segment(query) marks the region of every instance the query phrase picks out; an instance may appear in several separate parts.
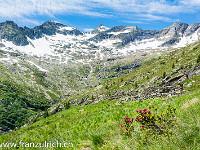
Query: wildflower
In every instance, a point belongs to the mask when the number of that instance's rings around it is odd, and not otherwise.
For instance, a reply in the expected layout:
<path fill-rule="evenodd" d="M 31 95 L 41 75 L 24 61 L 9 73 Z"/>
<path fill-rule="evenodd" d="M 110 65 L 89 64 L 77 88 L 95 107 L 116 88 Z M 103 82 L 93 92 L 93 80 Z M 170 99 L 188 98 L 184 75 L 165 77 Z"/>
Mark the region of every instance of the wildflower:
<path fill-rule="evenodd" d="M 131 120 L 129 120 L 129 122 L 134 122 Z"/>
<path fill-rule="evenodd" d="M 146 113 L 150 114 L 150 110 L 147 110 Z"/>
<path fill-rule="evenodd" d="M 122 127 L 124 123 L 120 125 Z"/>
<path fill-rule="evenodd" d="M 139 108 L 139 112 L 142 112 L 141 108 L 140 110 Z"/>
<path fill-rule="evenodd" d="M 126 121 L 131 119 L 129 117 L 125 117 L 124 120 Z"/>
<path fill-rule="evenodd" d="M 143 116 L 145 117 L 147 115 L 144 114 Z"/>
<path fill-rule="evenodd" d="M 141 125 L 141 127 L 144 127 L 144 125 Z"/>
<path fill-rule="evenodd" d="M 138 110 L 135 111 L 138 113 Z"/>
<path fill-rule="evenodd" d="M 125 129 L 128 130 L 128 128 Z"/>

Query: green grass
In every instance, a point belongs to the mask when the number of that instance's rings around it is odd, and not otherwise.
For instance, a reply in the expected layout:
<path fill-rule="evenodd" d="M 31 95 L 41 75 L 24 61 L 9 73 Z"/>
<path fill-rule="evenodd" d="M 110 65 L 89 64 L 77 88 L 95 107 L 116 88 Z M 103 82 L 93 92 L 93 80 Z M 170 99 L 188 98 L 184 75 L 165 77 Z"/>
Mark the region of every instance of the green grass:
<path fill-rule="evenodd" d="M 158 86 L 157 83 L 163 80 L 163 75 L 174 77 L 179 74 L 184 73 L 184 69 L 188 67 L 191 69 L 197 64 L 197 56 L 200 52 L 200 43 L 197 42 L 184 48 L 179 49 L 156 59 L 150 57 L 148 62 L 143 63 L 143 66 L 134 70 L 130 73 L 117 77 L 108 79 L 102 79 L 103 82 L 99 88 L 85 88 L 79 92 L 75 90 L 75 94 L 70 97 L 69 101 L 77 99 L 78 100 L 86 96 L 96 98 L 102 98 L 103 101 L 93 105 L 73 106 L 68 109 L 46 118 L 42 118 L 37 122 L 24 128 L 17 130 L 12 133 L 8 133 L 0 136 L 0 144 L 9 142 L 18 144 L 21 140 L 25 143 L 35 142 L 33 143 L 53 142 L 58 141 L 62 143 L 71 143 L 67 149 L 80 149 L 84 148 L 99 149 L 180 149 L 199 149 L 200 145 L 200 115 L 199 111 L 200 99 L 200 92 L 199 88 L 200 79 L 200 75 L 197 75 L 190 79 L 184 81 L 184 87 L 189 92 L 185 95 L 169 98 L 165 98 L 165 97 L 157 99 L 141 100 L 130 102 L 117 103 L 120 97 L 112 101 L 105 101 L 115 92 L 127 91 L 135 88 L 142 89 L 142 86 Z M 166 138 L 161 136 L 155 140 L 150 138 L 145 142 L 139 129 L 132 136 L 128 137 L 122 134 L 122 129 L 120 126 L 126 116 L 135 118 L 136 114 L 135 110 L 144 108 L 150 105 L 157 107 L 159 112 L 164 109 L 167 104 L 169 104 L 173 107 L 177 107 L 177 113 L 176 115 L 177 125 L 173 130 L 172 138 L 170 141 Z M 67 84 L 75 87 L 73 89 L 84 87 L 78 82 L 73 82 L 78 78 L 87 74 L 89 70 L 88 66 L 78 69 L 81 73 L 80 76 L 72 73 L 72 69 L 63 70 L 62 78 L 74 78 L 68 81 Z M 39 71 L 34 74 L 37 82 L 47 88 L 49 84 L 45 77 Z M 190 101 L 196 97 L 199 101 L 185 109 L 181 108 L 183 104 Z M 180 70 L 177 74 L 172 74 L 173 70 L 179 68 Z M 47 92 L 53 99 L 57 95 Z M 156 82 L 150 82 L 152 78 L 156 78 Z M 10 74 L 5 74 L 5 77 L 9 79 Z M 192 83 L 191 87 L 187 87 L 188 83 Z M 128 97 L 124 93 L 123 97 Z"/>
<path fill-rule="evenodd" d="M 113 78 L 108 81 L 104 83 L 102 83 L 102 88 L 97 92 L 101 95 L 104 95 L 108 97 L 117 91 L 121 92 L 124 91 L 132 90 L 136 82 L 138 86 L 137 87 L 142 88 L 146 86 L 158 86 L 158 83 L 162 81 L 164 79 L 163 74 L 165 77 L 169 76 L 172 78 L 176 76 L 181 74 L 185 74 L 185 69 L 191 70 L 190 69 L 197 65 L 198 54 L 200 53 L 200 42 L 195 42 L 197 43 L 192 44 L 180 49 L 172 51 L 164 55 L 163 55 L 156 59 L 157 58 L 152 58 L 146 59 L 146 60 L 142 65 L 142 66 L 136 69 L 129 73 L 116 78 Z M 177 73 L 173 73 L 175 69 L 180 69 Z M 155 82 L 150 82 L 150 80 L 154 78 L 156 78 Z"/>
<path fill-rule="evenodd" d="M 135 101 L 127 103 L 125 102 L 119 104 L 115 101 L 102 101 L 96 104 L 85 106 L 77 106 L 61 112 L 47 118 L 45 118 L 29 126 L 8 134 L 0 136 L 0 143 L 12 142 L 19 143 L 21 139 L 24 142 L 33 142 L 35 143 L 48 141 L 48 142 L 57 140 L 62 143 L 66 141 L 69 143 L 73 143 L 73 147 L 67 147 L 70 149 L 79 149 L 89 147 L 93 149 L 198 149 L 200 145 L 200 118 L 199 109 L 200 101 L 192 105 L 185 109 L 181 108 L 183 104 L 195 98 L 200 99 L 200 91 L 197 90 L 187 95 L 169 98 L 164 98 L 142 101 Z M 136 109 L 144 108 L 150 105 L 158 107 L 158 111 L 164 108 L 168 103 L 173 107 L 177 107 L 177 113 L 176 115 L 177 125 L 170 141 L 164 137 L 154 140 L 150 139 L 146 144 L 142 139 L 142 135 L 139 133 L 134 133 L 130 138 L 122 134 L 122 130 L 119 124 L 123 123 L 123 118 L 127 116 L 132 117 L 136 116 Z"/>

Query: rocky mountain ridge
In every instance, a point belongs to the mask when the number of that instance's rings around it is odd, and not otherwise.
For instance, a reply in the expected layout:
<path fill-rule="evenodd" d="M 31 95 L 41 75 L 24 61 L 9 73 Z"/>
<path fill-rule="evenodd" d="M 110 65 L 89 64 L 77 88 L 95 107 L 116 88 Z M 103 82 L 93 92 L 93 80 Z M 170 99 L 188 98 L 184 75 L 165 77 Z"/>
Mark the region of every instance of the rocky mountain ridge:
<path fill-rule="evenodd" d="M 123 48 L 132 44 L 134 45 L 138 42 L 142 42 L 148 39 L 153 39 L 156 41 L 161 41 L 161 44 L 157 47 L 165 47 L 165 46 L 169 47 L 174 45 L 180 42 L 184 37 L 195 36 L 194 33 L 197 36 L 195 40 L 199 39 L 200 23 L 195 23 L 191 25 L 184 23 L 175 23 L 170 26 L 159 31 L 144 30 L 136 26 L 117 26 L 110 28 L 108 28 L 101 24 L 95 29 L 91 32 L 89 37 L 85 39 L 81 38 L 82 41 L 94 43 L 98 46 L 97 42 L 98 43 L 107 40 L 107 42 L 112 42 L 111 45 L 117 48 Z M 14 45 L 19 46 L 26 46 L 31 44 L 28 39 L 29 38 L 33 40 L 35 39 L 39 39 L 45 36 L 53 36 L 57 34 L 77 36 L 77 37 L 84 36 L 82 35 L 88 36 L 88 34 L 81 31 L 75 28 L 67 26 L 61 23 L 50 21 L 45 22 L 41 25 L 35 27 L 31 29 L 27 27 L 20 27 L 12 21 L 7 21 L 0 24 L 0 38 L 8 41 L 12 41 Z M 115 40 L 115 42 L 112 41 Z M 188 42 L 190 41 L 185 41 Z"/>
<path fill-rule="evenodd" d="M 144 88 L 147 92 L 129 88 L 139 85 L 143 88 L 142 84 L 137 81 L 148 79 L 149 80 L 155 77 L 144 73 L 149 72 L 159 65 L 162 70 L 165 65 L 167 69 L 170 62 L 171 64 L 173 57 L 176 68 L 179 68 L 181 57 L 177 57 L 182 51 L 170 55 L 170 58 L 166 57 L 154 67 L 149 70 L 145 70 L 137 74 L 137 77 L 130 77 L 136 79 L 126 79 L 126 77 L 120 78 L 123 74 L 125 76 L 144 65 L 146 60 L 171 52 L 177 48 L 196 41 L 199 39 L 200 24 L 189 25 L 180 23 L 176 23 L 169 27 L 159 31 L 143 30 L 135 26 L 121 26 L 110 28 L 101 25 L 91 33 L 84 33 L 73 27 L 69 27 L 60 23 L 48 21 L 39 26 L 35 27 L 31 29 L 27 27 L 20 27 L 12 21 L 7 21 L 0 24 L 0 94 L 0 100 L 4 103 L 0 104 L 0 111 L 2 115 L 0 123 L 5 125 L 4 120 L 8 120 L 7 125 L 3 127 L 2 131 L 7 131 L 23 125 L 12 119 L 21 117 L 21 113 L 13 113 L 13 109 L 16 112 L 23 110 L 27 112 L 27 116 L 22 116 L 21 120 L 25 121 L 29 116 L 34 115 L 49 108 L 53 105 L 58 106 L 58 103 L 62 103 L 69 100 L 75 104 L 88 104 L 97 102 L 96 100 L 108 99 L 112 100 L 116 98 L 126 99 L 127 96 L 130 100 L 152 98 L 162 96 L 162 91 L 160 95 L 146 95 L 146 97 L 141 97 L 141 93 L 148 93 L 149 87 Z M 187 60 L 190 56 L 193 61 L 191 66 L 195 66 L 193 58 L 198 52 L 198 47 L 193 50 L 196 52 L 188 52 Z M 154 72 L 161 74 L 156 75 L 157 83 L 164 81 L 160 70 Z M 165 91 L 165 87 L 156 88 L 152 87 L 154 92 L 158 90 Z M 176 94 L 176 87 L 172 90 L 172 94 Z M 181 75 L 180 71 L 175 77 Z M 98 94 L 93 91 L 99 90 Z M 111 78 L 113 81 L 107 83 Z M 184 65 L 180 68 L 185 68 L 185 63 Z M 41 105 L 41 96 L 43 100 Z M 36 107 L 40 105 L 42 108 Z M 182 60 L 185 62 L 186 58 Z M 145 80 L 144 85 L 147 83 Z M 168 61 L 165 59 L 171 59 Z M 174 78 L 174 76 L 168 79 Z"/>
<path fill-rule="evenodd" d="M 51 21 L 44 22 L 42 25 L 34 27 L 33 29 L 26 27 L 20 27 L 12 21 L 5 21 L 7 22 L 0 23 L 0 33 L 1 39 L 5 39 L 9 41 L 12 41 L 15 45 L 20 46 L 24 46 L 30 44 L 27 38 L 33 39 L 37 39 L 41 38 L 45 35 L 51 36 L 56 34 L 57 33 L 65 35 L 80 35 L 84 34 L 75 28 L 72 28 L 60 23 L 55 22 Z"/>

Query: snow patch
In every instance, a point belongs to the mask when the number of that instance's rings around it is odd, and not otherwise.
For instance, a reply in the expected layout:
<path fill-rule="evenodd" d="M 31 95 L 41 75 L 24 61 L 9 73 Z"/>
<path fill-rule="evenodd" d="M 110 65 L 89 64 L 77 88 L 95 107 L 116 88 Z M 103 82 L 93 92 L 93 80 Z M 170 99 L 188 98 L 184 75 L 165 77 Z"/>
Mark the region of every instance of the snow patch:
<path fill-rule="evenodd" d="M 98 29 L 98 31 L 102 32 L 107 30 L 111 28 L 108 28 L 104 26 L 100 26 Z"/>
<path fill-rule="evenodd" d="M 33 65 L 39 69 L 39 70 L 44 72 L 48 72 L 48 70 L 44 69 L 41 67 L 32 62 L 28 60 L 27 62 L 28 62 L 32 65 Z"/>
<path fill-rule="evenodd" d="M 198 33 L 198 29 L 196 32 L 189 36 L 183 37 L 181 39 L 179 43 L 178 43 L 174 46 L 173 47 L 173 48 L 177 48 L 184 47 L 187 45 L 197 41 L 200 39 L 199 36 L 200 38 L 200 34 Z"/>
<path fill-rule="evenodd" d="M 76 29 L 73 27 L 62 27 L 58 30 L 62 31 L 66 30 L 71 31 Z"/>

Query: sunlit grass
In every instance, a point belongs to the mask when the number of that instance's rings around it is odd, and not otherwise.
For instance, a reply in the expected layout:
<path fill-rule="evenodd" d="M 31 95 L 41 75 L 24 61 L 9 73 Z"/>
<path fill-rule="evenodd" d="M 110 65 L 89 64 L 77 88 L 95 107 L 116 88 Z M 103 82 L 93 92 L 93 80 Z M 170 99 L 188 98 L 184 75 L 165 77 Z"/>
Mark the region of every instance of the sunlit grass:
<path fill-rule="evenodd" d="M 21 129 L 12 133 L 9 133 L 0 137 L 2 142 L 14 142 L 18 143 L 21 140 L 25 142 L 41 142 L 58 140 L 60 142 L 66 142 L 73 143 L 73 148 L 78 149 L 85 147 L 89 147 L 93 149 L 139 149 L 143 148 L 158 149 L 194 149 L 198 148 L 200 141 L 200 136 L 199 132 L 200 128 L 200 119 L 199 108 L 200 102 L 193 104 L 185 109 L 181 108 L 183 104 L 195 98 L 200 99 L 200 91 L 196 91 L 190 94 L 171 98 L 164 98 L 142 101 L 124 102 L 119 104 L 115 101 L 103 101 L 97 104 L 86 106 L 77 106 L 61 112 L 47 118 L 45 118 L 27 127 Z M 158 107 L 158 111 L 164 108 L 168 104 L 177 108 L 177 126 L 170 142 L 167 138 L 162 137 L 156 140 L 151 139 L 145 144 L 142 139 L 142 135 L 138 133 L 133 134 L 131 137 L 126 137 L 122 132 L 120 125 L 123 121 L 123 117 L 136 117 L 136 109 L 148 107 L 149 105 Z"/>

